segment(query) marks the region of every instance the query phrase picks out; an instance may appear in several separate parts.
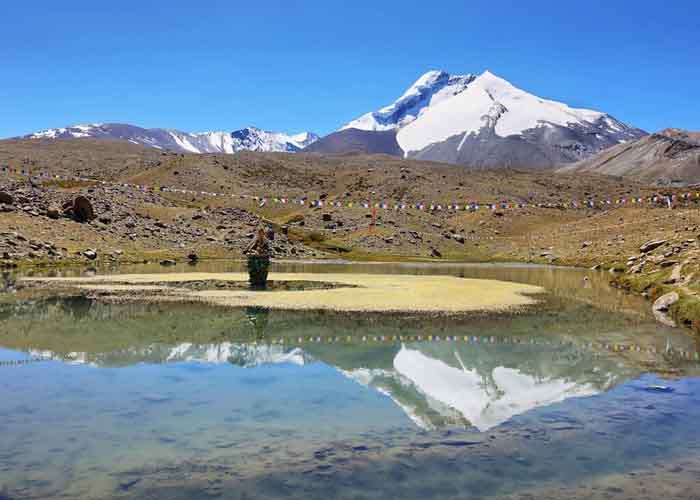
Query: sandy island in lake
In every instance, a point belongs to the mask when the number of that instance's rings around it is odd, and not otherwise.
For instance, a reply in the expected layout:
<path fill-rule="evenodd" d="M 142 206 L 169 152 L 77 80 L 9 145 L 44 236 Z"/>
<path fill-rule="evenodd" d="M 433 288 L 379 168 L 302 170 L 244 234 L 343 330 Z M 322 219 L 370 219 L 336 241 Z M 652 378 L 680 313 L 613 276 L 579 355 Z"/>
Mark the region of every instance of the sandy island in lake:
<path fill-rule="evenodd" d="M 143 300 L 184 301 L 199 301 L 215 305 L 233 307 L 259 306 L 272 309 L 380 312 L 434 312 L 455 313 L 475 311 L 497 311 L 537 303 L 530 295 L 545 292 L 542 288 L 530 285 L 493 280 L 469 279 L 447 276 L 433 276 L 318 273 L 271 273 L 269 279 L 278 282 L 305 282 L 334 283 L 338 288 L 291 291 L 256 291 L 244 289 L 217 289 L 216 283 L 229 282 L 246 282 L 249 276 L 243 273 L 167 273 L 157 274 L 108 275 L 78 278 L 25 278 L 20 281 L 28 285 L 32 283 L 61 286 Z M 187 287 L 187 282 L 212 282 L 211 289 L 192 289 Z"/>

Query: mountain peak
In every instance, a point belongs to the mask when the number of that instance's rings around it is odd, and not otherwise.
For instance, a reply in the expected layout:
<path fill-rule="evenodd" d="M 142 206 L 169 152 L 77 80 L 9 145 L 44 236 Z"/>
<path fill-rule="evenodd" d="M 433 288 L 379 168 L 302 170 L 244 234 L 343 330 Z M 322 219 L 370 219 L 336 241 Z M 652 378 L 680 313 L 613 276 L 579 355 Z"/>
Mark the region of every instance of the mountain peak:
<path fill-rule="evenodd" d="M 646 132 L 628 126 L 603 112 L 569 106 L 565 103 L 539 97 L 519 88 L 487 69 L 480 74 L 453 75 L 443 70 L 430 70 L 419 77 L 395 102 L 376 111 L 365 114 L 347 124 L 334 134 L 334 143 L 347 143 L 345 147 L 359 149 L 357 143 L 361 136 L 350 134 L 350 128 L 369 133 L 361 137 L 366 145 L 378 142 L 371 132 L 393 132 L 396 142 L 386 149 L 386 154 L 396 154 L 394 144 L 402 151 L 404 157 L 468 165 L 475 168 L 492 168 L 496 167 L 527 168 L 552 167 L 561 163 L 575 162 L 593 155 L 606 148 L 644 136 Z M 323 140 L 315 149 L 323 151 Z"/>
<path fill-rule="evenodd" d="M 355 129 L 373 131 L 397 130 L 416 120 L 421 114 L 427 108 L 456 95 L 465 90 L 475 77 L 471 74 L 463 75 L 453 75 L 441 70 L 431 70 L 421 76 L 393 103 L 382 108 L 378 111 L 368 113 L 346 124 L 340 130 Z"/>

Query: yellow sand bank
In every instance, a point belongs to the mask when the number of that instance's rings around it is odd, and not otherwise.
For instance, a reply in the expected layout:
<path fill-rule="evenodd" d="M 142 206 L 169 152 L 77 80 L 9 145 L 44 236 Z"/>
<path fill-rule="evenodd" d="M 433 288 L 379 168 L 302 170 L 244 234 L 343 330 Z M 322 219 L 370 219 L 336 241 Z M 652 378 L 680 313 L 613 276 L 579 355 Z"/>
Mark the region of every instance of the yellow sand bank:
<path fill-rule="evenodd" d="M 527 295 L 544 292 L 540 287 L 516 283 L 491 280 L 466 279 L 449 276 L 382 275 L 358 274 L 271 273 L 268 279 L 276 281 L 293 281 L 324 282 L 352 286 L 341 288 L 292 291 L 210 290 L 195 291 L 178 286 L 178 282 L 197 281 L 246 281 L 248 277 L 243 273 L 173 273 L 166 274 L 111 275 L 82 278 L 27 278 L 22 281 L 64 284 L 90 290 L 120 293 L 137 292 L 144 298 L 158 298 L 157 292 L 164 292 L 163 300 L 195 300 L 217 305 L 234 307 L 257 306 L 274 309 L 385 312 L 395 311 L 440 312 L 454 313 L 483 310 L 499 310 L 532 304 L 536 301 Z M 154 292 L 153 297 L 149 297 L 148 292 Z"/>

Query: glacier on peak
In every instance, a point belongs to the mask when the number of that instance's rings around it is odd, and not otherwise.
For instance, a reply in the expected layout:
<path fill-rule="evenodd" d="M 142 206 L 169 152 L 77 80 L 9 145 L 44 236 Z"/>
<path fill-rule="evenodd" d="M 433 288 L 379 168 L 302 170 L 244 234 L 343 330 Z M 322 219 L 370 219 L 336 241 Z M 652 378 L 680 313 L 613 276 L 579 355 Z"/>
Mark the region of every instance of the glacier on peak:
<path fill-rule="evenodd" d="M 343 130 L 352 128 L 361 130 L 382 131 L 398 129 L 416 120 L 425 109 L 460 93 L 467 88 L 470 82 L 474 79 L 474 75 L 451 75 L 445 71 L 431 70 L 420 77 L 406 90 L 402 96 L 393 103 L 382 108 L 378 111 L 368 113 L 350 122 L 340 129 Z"/>

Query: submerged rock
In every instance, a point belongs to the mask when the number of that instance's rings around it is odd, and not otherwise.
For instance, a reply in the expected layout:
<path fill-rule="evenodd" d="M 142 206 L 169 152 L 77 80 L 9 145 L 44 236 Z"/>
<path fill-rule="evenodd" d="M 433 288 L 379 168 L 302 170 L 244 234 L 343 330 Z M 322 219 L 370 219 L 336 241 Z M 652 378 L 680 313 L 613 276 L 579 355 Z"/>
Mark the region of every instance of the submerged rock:
<path fill-rule="evenodd" d="M 660 297 L 653 303 L 652 308 L 653 313 L 657 321 L 667 326 L 673 327 L 677 326 L 675 322 L 667 313 L 672 305 L 676 303 L 680 298 L 678 292 L 670 292 Z"/>
<path fill-rule="evenodd" d="M 665 294 L 660 297 L 654 302 L 652 307 L 654 311 L 667 312 L 671 306 L 677 302 L 680 298 L 678 292 L 670 292 Z"/>

